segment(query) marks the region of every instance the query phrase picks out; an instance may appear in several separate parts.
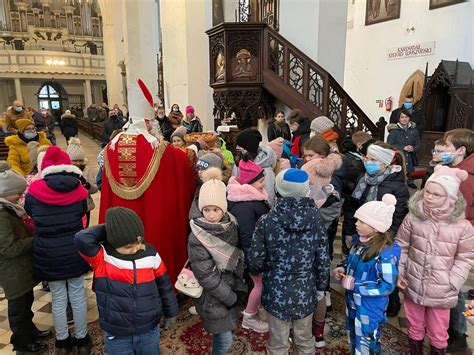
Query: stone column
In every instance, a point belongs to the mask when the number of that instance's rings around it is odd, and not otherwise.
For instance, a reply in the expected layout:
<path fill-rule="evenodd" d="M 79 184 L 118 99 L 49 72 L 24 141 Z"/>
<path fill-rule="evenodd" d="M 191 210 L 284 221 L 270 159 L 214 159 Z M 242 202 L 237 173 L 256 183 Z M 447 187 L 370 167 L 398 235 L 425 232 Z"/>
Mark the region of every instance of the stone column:
<path fill-rule="evenodd" d="M 91 80 L 87 79 L 83 82 L 84 89 L 85 107 L 87 108 L 93 103 L 92 94 L 91 84 Z"/>
<path fill-rule="evenodd" d="M 20 101 L 25 105 L 25 104 L 23 101 L 23 99 L 21 87 L 21 82 L 19 78 L 15 78 L 14 80 L 15 88 L 16 99 Z"/>
<path fill-rule="evenodd" d="M 123 30 L 121 20 L 122 8 L 121 4 L 123 0 L 99 0 L 99 3 L 103 25 L 102 31 L 103 35 L 104 52 L 108 101 L 110 105 L 118 104 L 120 106 L 126 103 L 126 88 L 122 90 L 122 80 L 120 62 L 123 61 L 123 45 L 122 41 L 123 35 Z"/>
<path fill-rule="evenodd" d="M 143 0 L 138 2 L 132 1 L 124 1 L 122 4 L 122 19 L 124 39 L 124 46 L 125 62 L 127 70 L 127 82 L 129 111 L 131 117 L 152 117 L 153 111 L 146 101 L 137 83 L 137 79 L 142 79 L 149 89 L 153 97 L 154 102 L 158 102 L 157 91 L 157 65 L 156 58 L 159 51 L 158 23 L 157 14 L 157 4 L 155 0 Z"/>

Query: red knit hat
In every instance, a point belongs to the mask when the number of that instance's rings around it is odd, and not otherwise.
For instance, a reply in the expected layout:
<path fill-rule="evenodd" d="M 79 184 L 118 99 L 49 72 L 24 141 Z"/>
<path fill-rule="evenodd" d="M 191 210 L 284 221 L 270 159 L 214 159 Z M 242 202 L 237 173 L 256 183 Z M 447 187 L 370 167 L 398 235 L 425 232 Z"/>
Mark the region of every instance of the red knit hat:
<path fill-rule="evenodd" d="M 56 173 L 67 172 L 73 173 L 78 175 L 82 175 L 81 170 L 77 167 L 71 164 L 71 161 L 69 155 L 58 147 L 56 146 L 50 146 L 46 151 L 43 159 L 41 165 L 41 177 Z"/>
<path fill-rule="evenodd" d="M 239 182 L 242 184 L 250 184 L 258 180 L 259 178 L 264 176 L 262 168 L 252 161 L 247 161 L 241 160 L 239 163 Z"/>

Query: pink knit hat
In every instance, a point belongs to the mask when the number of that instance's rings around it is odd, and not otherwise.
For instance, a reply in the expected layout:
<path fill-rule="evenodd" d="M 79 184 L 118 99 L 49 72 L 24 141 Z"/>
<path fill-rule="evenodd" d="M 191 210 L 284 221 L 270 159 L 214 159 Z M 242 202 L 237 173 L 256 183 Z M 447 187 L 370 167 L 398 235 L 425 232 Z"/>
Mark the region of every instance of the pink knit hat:
<path fill-rule="evenodd" d="M 456 168 L 451 168 L 447 166 L 438 165 L 434 167 L 434 172 L 427 181 L 427 183 L 432 182 L 437 183 L 442 186 L 450 197 L 458 197 L 459 187 L 462 181 L 466 180 L 468 177 L 467 171 Z"/>
<path fill-rule="evenodd" d="M 281 158 L 283 150 L 283 143 L 285 140 L 284 138 L 280 137 L 279 137 L 274 140 L 270 142 L 267 144 L 276 154 L 278 158 Z"/>
<path fill-rule="evenodd" d="M 186 105 L 185 112 L 186 114 L 193 113 L 195 112 L 193 106 L 189 105 L 187 107 Z"/>
<path fill-rule="evenodd" d="M 249 184 L 255 182 L 260 175 L 263 177 L 263 170 L 257 164 L 252 161 L 247 161 L 241 160 L 239 163 L 239 182 L 242 184 Z"/>
<path fill-rule="evenodd" d="M 393 216 L 395 210 L 395 206 L 397 201 L 394 195 L 390 194 L 386 194 L 382 197 L 382 201 L 372 201 L 368 202 L 363 205 L 356 211 L 354 216 L 359 220 L 367 224 L 376 230 L 382 233 L 387 232 L 390 228 L 392 224 Z"/>

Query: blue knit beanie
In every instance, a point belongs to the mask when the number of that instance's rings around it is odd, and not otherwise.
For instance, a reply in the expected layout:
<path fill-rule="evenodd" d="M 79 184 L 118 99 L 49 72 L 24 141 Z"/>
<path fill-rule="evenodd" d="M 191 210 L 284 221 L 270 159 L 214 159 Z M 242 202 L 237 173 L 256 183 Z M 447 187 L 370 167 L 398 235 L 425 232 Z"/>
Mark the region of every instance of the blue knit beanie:
<path fill-rule="evenodd" d="M 277 175 L 276 180 L 276 189 L 280 196 L 285 197 L 306 197 L 310 190 L 309 183 L 309 176 L 305 171 L 291 168 L 283 170 Z"/>

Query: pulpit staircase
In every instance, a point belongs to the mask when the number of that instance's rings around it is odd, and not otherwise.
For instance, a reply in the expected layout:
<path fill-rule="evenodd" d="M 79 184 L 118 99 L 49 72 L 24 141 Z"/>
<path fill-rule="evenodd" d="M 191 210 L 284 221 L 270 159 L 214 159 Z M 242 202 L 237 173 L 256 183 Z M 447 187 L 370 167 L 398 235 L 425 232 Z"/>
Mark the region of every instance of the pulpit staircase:
<path fill-rule="evenodd" d="M 224 118 L 229 117 L 232 112 L 237 112 L 239 128 L 254 125 L 257 118 L 269 118 L 274 111 L 274 98 L 291 108 L 300 108 L 310 119 L 322 115 L 329 117 L 342 132 L 367 131 L 379 139 L 383 139 L 386 123 L 383 119 L 376 123 L 372 121 L 333 77 L 328 72 L 268 25 L 261 23 L 239 22 L 241 23 L 222 23 L 207 31 L 209 42 L 211 74 L 210 86 L 214 89 L 214 95 L 216 126 Z M 238 63 L 237 54 L 245 48 L 252 56 L 248 61 L 255 71 L 255 76 L 246 78 L 237 78 L 233 75 L 234 69 Z M 225 70 L 225 75 L 219 77 L 215 74 L 220 70 Z M 218 67 L 224 56 L 225 69 Z"/>

